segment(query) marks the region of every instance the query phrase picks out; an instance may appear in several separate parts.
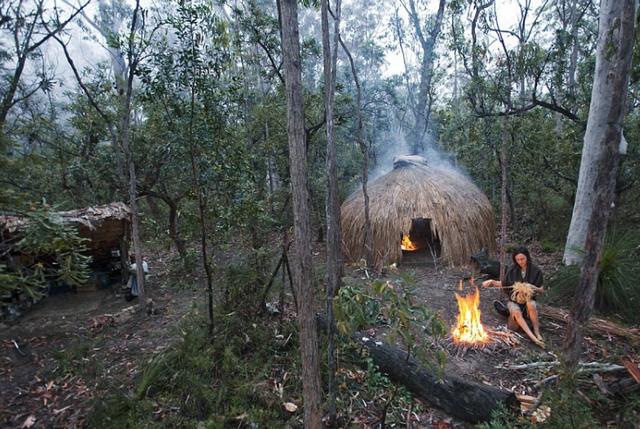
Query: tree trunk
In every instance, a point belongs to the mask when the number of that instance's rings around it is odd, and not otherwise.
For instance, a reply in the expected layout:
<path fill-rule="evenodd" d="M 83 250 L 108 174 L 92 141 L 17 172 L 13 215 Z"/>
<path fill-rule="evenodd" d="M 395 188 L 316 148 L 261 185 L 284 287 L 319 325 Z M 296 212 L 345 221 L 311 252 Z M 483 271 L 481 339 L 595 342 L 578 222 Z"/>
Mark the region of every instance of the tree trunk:
<path fill-rule="evenodd" d="M 394 381 L 401 384 L 422 400 L 433 406 L 443 410 L 450 415 L 473 423 L 490 420 L 492 411 L 502 404 L 509 408 L 514 407 L 517 403 L 514 393 L 494 387 L 467 381 L 459 377 L 451 375 L 444 375 L 439 377 L 423 368 L 411 357 L 407 360 L 407 352 L 393 347 L 385 343 L 368 339 L 368 334 L 356 333 L 353 338 L 368 350 L 369 355 L 380 371 L 386 373 Z"/>
<path fill-rule="evenodd" d="M 576 200 L 565 252 L 565 261 L 575 263 L 579 258 L 575 249 L 584 247 L 581 275 L 576 291 L 563 348 L 565 362 L 569 368 L 574 368 L 580 358 L 583 330 L 592 312 L 597 281 L 599 273 L 604 239 L 607 223 L 614 202 L 616 178 L 619 164 L 619 153 L 633 47 L 636 4 L 635 0 L 603 0 L 601 4 L 594 82 L 582 156 Z"/>
<path fill-rule="evenodd" d="M 160 228 L 164 229 L 164 222 L 162 214 L 154 198 L 147 193 L 145 196 L 145 200 L 146 202 L 152 217 L 154 221 Z"/>
<path fill-rule="evenodd" d="M 336 421 L 336 398 L 335 377 L 336 365 L 333 324 L 333 301 L 336 292 L 339 288 L 342 275 L 341 256 L 341 241 L 340 208 L 338 189 L 337 166 L 337 160 L 334 129 L 333 107 L 336 82 L 336 70 L 341 7 L 340 0 L 336 0 L 333 51 L 330 42 L 328 11 L 329 5 L 327 0 L 321 0 L 321 9 L 324 74 L 324 99 L 326 122 L 326 162 L 327 184 L 326 206 L 327 238 L 327 275 L 326 306 L 327 316 L 330 320 L 328 336 L 328 392 L 329 400 L 328 413 L 329 419 L 328 423 L 330 427 L 335 427 Z"/>
<path fill-rule="evenodd" d="M 165 190 L 160 193 L 153 191 L 146 191 L 147 198 L 147 202 L 157 223 L 162 223 L 159 209 L 155 203 L 155 198 L 159 199 L 165 203 L 169 211 L 168 220 L 169 236 L 175 248 L 183 259 L 186 255 L 186 246 L 185 241 L 180 236 L 178 222 L 178 207 L 179 201 L 184 197 L 180 196 L 175 198 L 171 197 Z"/>
<path fill-rule="evenodd" d="M 303 369 L 304 426 L 308 429 L 322 428 L 322 421 L 320 371 L 318 345 L 318 337 L 313 305 L 314 301 L 314 290 L 310 227 L 308 178 L 304 123 L 304 109 L 302 92 L 297 0 L 280 0 L 282 47 L 285 75 L 285 87 L 287 102 L 287 120 L 295 241 L 295 251 L 292 265 L 293 271 L 293 282 L 298 304 L 298 320 L 300 332 L 300 347 Z"/>
<path fill-rule="evenodd" d="M 202 262 L 206 277 L 207 308 L 209 323 L 209 335 L 213 337 L 214 329 L 214 307 L 213 284 L 213 269 L 211 265 L 211 258 L 208 253 L 209 247 L 207 236 L 207 201 L 205 193 L 205 187 L 202 181 L 201 174 L 197 159 L 198 154 L 196 150 L 198 146 L 195 138 L 194 129 L 196 102 L 196 81 L 200 76 L 201 71 L 198 63 L 196 63 L 197 56 L 196 49 L 196 35 L 193 26 L 193 22 L 190 22 L 190 29 L 192 56 L 192 71 L 190 86 L 190 100 L 188 132 L 189 138 L 189 150 L 193 192 L 197 195 L 198 207 L 198 218 L 200 230 L 200 242 Z"/>
<path fill-rule="evenodd" d="M 126 82 L 119 82 L 127 85 L 122 99 L 120 127 L 122 149 L 124 153 L 127 164 L 129 177 L 129 185 L 128 190 L 130 207 L 132 214 L 132 235 L 133 245 L 136 263 L 136 277 L 138 290 L 139 304 L 141 309 L 146 309 L 146 298 L 144 284 L 143 256 L 141 246 L 137 199 L 137 181 L 133 153 L 130 146 L 130 133 L 131 103 L 133 92 L 133 81 L 136 71 L 136 63 L 133 58 L 134 40 L 137 27 L 137 20 L 140 7 L 139 0 L 137 0 L 135 8 L 133 12 L 132 21 L 128 38 L 129 49 L 128 56 L 129 63 L 126 78 Z"/>
<path fill-rule="evenodd" d="M 362 96 L 360 83 L 353 58 L 345 44 L 340 38 L 340 43 L 349 60 L 352 73 L 356 87 L 356 97 L 357 139 L 359 145 L 363 156 L 362 173 L 362 188 L 364 204 L 365 229 L 364 234 L 364 253 L 366 262 L 368 267 L 373 267 L 373 242 L 369 203 L 368 187 L 369 146 L 365 140 L 364 133 L 363 118 L 361 104 Z"/>
<path fill-rule="evenodd" d="M 585 135 L 575 202 L 564 252 L 563 262 L 569 265 L 581 263 L 594 214 L 600 214 L 595 206 L 602 204 L 598 195 L 609 185 L 598 181 L 602 178 L 596 173 L 603 168 L 605 152 L 616 159 L 611 162 L 617 170 L 624 107 L 627 93 L 627 86 L 633 43 L 634 22 L 628 23 L 628 14 L 634 15 L 634 0 L 627 0 L 619 2 L 603 1 L 600 14 L 600 31 L 597 49 L 596 66 L 587 129 Z M 631 27 L 620 27 L 621 22 Z M 631 37 L 630 41 L 624 38 Z"/>
<path fill-rule="evenodd" d="M 426 38 L 422 31 L 422 25 L 413 0 L 409 0 L 409 16 L 412 23 L 422 49 L 422 53 L 420 73 L 420 79 L 415 116 L 415 120 L 411 144 L 413 154 L 418 154 L 424 149 L 422 140 L 428 128 L 428 121 L 426 113 L 433 74 L 433 64 L 435 56 L 435 44 L 441 28 L 446 0 L 440 0 L 438 8 L 431 31 Z"/>
<path fill-rule="evenodd" d="M 508 127 L 508 116 L 503 116 L 503 130 L 502 141 L 500 151 L 501 179 L 501 227 L 499 256 L 500 264 L 500 282 L 502 283 L 504 280 L 507 263 L 505 252 L 505 250 L 507 239 L 507 225 L 508 221 L 507 210 L 507 183 L 508 177 L 507 173 L 508 155 L 507 147 L 509 134 Z"/>
<path fill-rule="evenodd" d="M 166 202 L 169 208 L 169 234 L 172 241 L 181 258 L 185 259 L 186 253 L 185 241 L 180 237 L 178 225 L 178 206 L 176 202 L 172 200 L 169 200 L 164 202 Z"/>

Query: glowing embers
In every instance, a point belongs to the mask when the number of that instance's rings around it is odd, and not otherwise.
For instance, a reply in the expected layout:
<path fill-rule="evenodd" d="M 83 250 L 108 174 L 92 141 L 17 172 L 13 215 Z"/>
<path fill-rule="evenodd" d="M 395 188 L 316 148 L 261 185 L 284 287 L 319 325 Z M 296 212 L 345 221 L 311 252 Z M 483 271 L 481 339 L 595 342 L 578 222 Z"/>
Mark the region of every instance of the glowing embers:
<path fill-rule="evenodd" d="M 489 337 L 481 321 L 481 313 L 479 308 L 480 304 L 480 294 L 478 288 L 474 286 L 475 291 L 463 296 L 455 292 L 459 313 L 457 317 L 457 322 L 452 331 L 452 336 L 453 342 L 458 344 L 463 343 L 469 345 L 475 345 L 489 343 Z"/>
<path fill-rule="evenodd" d="M 418 248 L 415 243 L 413 243 L 410 239 L 408 235 L 403 234 L 402 236 L 401 249 L 405 251 L 413 251 L 418 250 Z"/>

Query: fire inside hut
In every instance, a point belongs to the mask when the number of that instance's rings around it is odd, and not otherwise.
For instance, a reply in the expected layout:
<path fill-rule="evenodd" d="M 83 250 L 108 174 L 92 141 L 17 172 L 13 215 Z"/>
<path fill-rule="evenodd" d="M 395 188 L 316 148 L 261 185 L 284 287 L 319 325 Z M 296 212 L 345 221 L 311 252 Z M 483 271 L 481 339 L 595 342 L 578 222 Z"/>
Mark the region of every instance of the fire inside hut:
<path fill-rule="evenodd" d="M 423 218 L 414 218 L 411 223 L 411 227 L 408 234 L 401 233 L 401 241 L 400 245 L 403 252 L 403 263 L 412 262 L 424 262 L 424 258 L 434 261 L 440 257 L 441 250 L 441 246 L 439 238 L 432 230 L 431 219 Z"/>

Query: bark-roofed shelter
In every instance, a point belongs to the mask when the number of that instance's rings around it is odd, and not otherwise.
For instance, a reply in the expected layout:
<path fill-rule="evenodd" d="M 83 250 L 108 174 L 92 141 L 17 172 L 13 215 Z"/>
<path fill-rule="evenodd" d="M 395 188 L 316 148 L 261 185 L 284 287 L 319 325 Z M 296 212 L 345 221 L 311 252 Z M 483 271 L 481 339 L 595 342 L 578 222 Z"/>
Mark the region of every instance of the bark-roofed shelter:
<path fill-rule="evenodd" d="M 92 258 L 92 267 L 99 270 L 104 269 L 114 258 L 111 251 L 115 248 L 119 249 L 122 256 L 126 258 L 128 249 L 129 234 L 131 219 L 131 212 L 128 206 L 120 201 L 104 205 L 53 213 L 54 218 L 60 222 L 77 226 L 80 236 L 87 239 L 86 245 Z M 0 216 L 0 226 L 5 236 L 19 235 L 21 229 L 27 225 L 28 219 L 18 216 Z"/>
<path fill-rule="evenodd" d="M 493 209 L 487 197 L 465 175 L 451 167 L 429 163 L 421 156 L 404 156 L 394 158 L 393 170 L 370 183 L 368 187 L 372 233 L 374 265 L 378 267 L 401 261 L 403 254 L 401 243 L 404 234 L 420 248 L 428 248 L 448 265 L 462 265 L 468 263 L 472 254 L 483 248 L 495 251 L 495 223 Z M 358 189 L 346 199 L 341 208 L 341 220 L 343 235 L 343 250 L 345 258 L 350 261 L 357 261 L 365 257 L 365 228 L 364 201 L 362 191 Z"/>

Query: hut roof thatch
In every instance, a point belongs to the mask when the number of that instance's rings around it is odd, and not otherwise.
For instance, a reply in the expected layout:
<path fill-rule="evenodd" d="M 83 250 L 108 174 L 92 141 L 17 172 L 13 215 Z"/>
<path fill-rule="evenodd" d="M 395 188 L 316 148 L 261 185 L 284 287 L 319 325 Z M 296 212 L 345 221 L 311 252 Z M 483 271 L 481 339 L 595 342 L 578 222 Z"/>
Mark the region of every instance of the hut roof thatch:
<path fill-rule="evenodd" d="M 80 236 L 89 240 L 86 244 L 95 264 L 99 264 L 110 259 L 110 249 L 119 247 L 122 241 L 128 241 L 131 218 L 131 211 L 127 205 L 121 202 L 116 202 L 105 205 L 52 213 L 51 218 L 56 222 L 73 225 L 78 228 Z M 19 236 L 30 221 L 27 217 L 9 215 L 0 217 L 0 229 L 4 232 L 5 238 L 13 236 Z"/>
<path fill-rule="evenodd" d="M 442 260 L 451 265 L 467 264 L 472 253 L 482 248 L 495 249 L 495 222 L 492 206 L 488 199 L 467 177 L 452 168 L 428 164 L 424 158 L 416 156 L 396 157 L 392 171 L 370 183 L 368 189 L 373 240 L 374 263 L 378 267 L 399 261 L 403 255 L 400 246 L 401 233 L 408 234 L 412 224 L 412 219 L 423 218 L 429 219 L 433 236 L 440 240 Z M 341 215 L 344 254 L 348 260 L 355 261 L 364 257 L 364 202 L 361 190 L 357 190 L 342 204 Z"/>
<path fill-rule="evenodd" d="M 56 212 L 52 215 L 62 223 L 81 225 L 91 230 L 95 230 L 101 226 L 105 221 L 114 220 L 120 221 L 123 220 L 130 221 L 131 212 L 128 206 L 121 202 L 116 202 L 105 205 L 78 209 L 67 211 Z M 10 233 L 18 231 L 29 223 L 29 219 L 21 216 L 5 215 L 7 216 L 0 216 L 0 227 Z"/>

